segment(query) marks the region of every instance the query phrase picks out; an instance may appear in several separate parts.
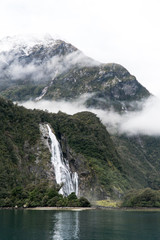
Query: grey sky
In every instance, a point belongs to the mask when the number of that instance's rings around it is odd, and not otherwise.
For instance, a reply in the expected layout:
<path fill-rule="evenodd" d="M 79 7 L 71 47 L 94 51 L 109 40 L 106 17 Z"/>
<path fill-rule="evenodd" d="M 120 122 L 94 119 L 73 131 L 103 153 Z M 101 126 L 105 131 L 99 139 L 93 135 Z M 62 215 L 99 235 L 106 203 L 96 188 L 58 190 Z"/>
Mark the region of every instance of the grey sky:
<path fill-rule="evenodd" d="M 1 0 L 0 9 L 0 38 L 20 34 L 43 34 L 48 33 L 53 36 L 57 36 L 70 42 L 81 50 L 87 55 L 97 60 L 104 62 L 115 62 L 120 64 L 127 68 L 131 74 L 135 75 L 140 82 L 154 94 L 160 95 L 160 63 L 159 59 L 160 51 L 160 1 L 158 0 L 71 0 Z"/>

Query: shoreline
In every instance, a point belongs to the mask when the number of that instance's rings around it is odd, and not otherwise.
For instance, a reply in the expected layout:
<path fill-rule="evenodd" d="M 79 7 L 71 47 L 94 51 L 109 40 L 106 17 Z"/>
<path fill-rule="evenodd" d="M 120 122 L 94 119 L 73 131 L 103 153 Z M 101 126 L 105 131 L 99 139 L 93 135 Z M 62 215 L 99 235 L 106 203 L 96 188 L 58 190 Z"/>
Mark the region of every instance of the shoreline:
<path fill-rule="evenodd" d="M 112 210 L 127 211 L 158 211 L 156 212 L 160 211 L 160 208 L 156 208 L 152 207 L 153 208 L 145 207 L 132 207 L 134 208 L 128 207 L 109 207 L 101 206 L 97 206 L 96 209 L 107 210 Z"/>
<path fill-rule="evenodd" d="M 154 212 L 152 211 L 160 212 L 160 208 L 155 208 L 139 207 L 135 208 L 119 207 L 111 207 L 97 206 L 93 206 L 91 207 L 39 207 L 27 208 L 19 207 L 21 208 L 13 207 L 0 207 L 0 210 L 26 210 L 47 211 L 77 211 L 94 210 L 108 210 L 113 211 L 111 210 L 126 211 L 147 211 Z"/>
<path fill-rule="evenodd" d="M 91 207 L 36 207 L 34 208 L 25 208 L 25 210 L 41 210 L 39 211 L 44 210 L 48 210 L 46 211 L 50 210 L 48 211 L 52 210 L 56 210 L 55 211 L 59 210 L 63 210 L 66 211 L 64 210 L 75 211 L 80 211 L 89 210 L 93 210 L 97 208 Z"/>
<path fill-rule="evenodd" d="M 79 211 L 90 210 L 94 210 L 97 208 L 95 207 L 34 207 L 29 208 L 25 207 L 27 208 L 21 207 L 0 207 L 0 210 L 36 210 L 40 211 L 44 210 L 47 211 L 45 210 L 50 211 L 50 210 L 57 211 L 62 210 L 66 211 L 64 210 L 75 211 Z"/>

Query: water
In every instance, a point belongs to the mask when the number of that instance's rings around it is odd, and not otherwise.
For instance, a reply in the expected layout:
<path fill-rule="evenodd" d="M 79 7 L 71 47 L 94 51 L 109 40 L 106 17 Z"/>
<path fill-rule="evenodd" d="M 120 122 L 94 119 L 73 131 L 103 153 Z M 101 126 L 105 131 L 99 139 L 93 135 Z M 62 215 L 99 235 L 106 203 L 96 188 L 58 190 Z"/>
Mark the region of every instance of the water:
<path fill-rule="evenodd" d="M 73 172 L 75 173 L 72 173 L 72 180 L 74 191 L 77 197 L 78 195 L 78 176 L 77 172 Z"/>
<path fill-rule="evenodd" d="M 113 210 L 96 210 L 74 211 L 48 211 L 26 210 L 0 210 L 0 240 L 160 240 L 160 212 L 127 211 Z"/>
<path fill-rule="evenodd" d="M 57 184 L 63 184 L 62 188 L 60 189 L 60 193 L 65 196 L 68 196 L 70 193 L 75 192 L 77 196 L 78 194 L 78 175 L 75 171 L 73 174 L 70 170 L 69 164 L 67 160 L 63 158 L 63 157 L 59 142 L 57 141 L 56 137 L 49 126 L 48 124 L 47 126 L 48 130 L 50 139 L 51 139 L 51 153 L 52 155 L 51 160 L 53 164 L 54 167 L 56 180 Z"/>

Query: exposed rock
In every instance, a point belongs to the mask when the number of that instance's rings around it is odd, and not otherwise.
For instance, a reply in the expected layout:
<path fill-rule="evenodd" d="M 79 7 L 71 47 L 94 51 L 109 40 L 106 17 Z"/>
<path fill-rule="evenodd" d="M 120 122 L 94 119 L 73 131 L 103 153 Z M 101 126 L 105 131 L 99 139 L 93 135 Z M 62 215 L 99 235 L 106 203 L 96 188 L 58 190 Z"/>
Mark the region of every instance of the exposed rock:
<path fill-rule="evenodd" d="M 69 100 L 74 99 L 85 93 L 94 93 L 94 96 L 90 96 L 86 102 L 87 107 L 105 108 L 108 109 L 113 108 L 117 111 L 123 112 L 122 104 L 128 111 L 132 110 L 125 101 L 134 101 L 149 97 L 150 93 L 141 85 L 137 82 L 136 78 L 129 73 L 125 68 L 118 64 L 113 63 L 105 64 L 100 63 L 86 56 L 72 45 L 61 40 L 55 40 L 51 38 L 48 38 L 43 41 L 36 41 L 29 45 L 28 45 L 22 41 L 13 42 L 16 41 L 9 38 L 5 41 L 10 41 L 12 46 L 8 51 L 0 52 L 0 56 L 3 60 L 3 64 L 0 64 L 0 69 L 2 69 L 0 76 L 0 95 L 15 101 L 22 101 L 32 99 L 38 101 L 42 99 L 52 99 L 57 100 L 62 99 Z M 19 69 L 19 74 L 17 75 L 14 69 L 18 67 Z"/>

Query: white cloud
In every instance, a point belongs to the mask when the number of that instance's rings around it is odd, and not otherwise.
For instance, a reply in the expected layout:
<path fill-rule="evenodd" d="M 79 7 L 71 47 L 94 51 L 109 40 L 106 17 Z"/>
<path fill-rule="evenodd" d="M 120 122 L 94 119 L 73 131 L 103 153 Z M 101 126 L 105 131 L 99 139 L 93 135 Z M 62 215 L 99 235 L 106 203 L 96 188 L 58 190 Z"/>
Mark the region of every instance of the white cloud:
<path fill-rule="evenodd" d="M 102 62 L 115 62 L 119 63 L 128 69 L 132 74 L 136 76 L 138 80 L 154 94 L 160 93 L 160 68 L 159 64 L 160 46 L 160 30 L 159 26 L 160 20 L 160 13 L 159 15 L 160 4 L 160 0 L 111 0 L 75 0 L 33 0 L 2 0 L 0 11 L 0 39 L 6 35 L 25 34 L 43 34 L 47 32 L 53 35 L 58 35 L 67 40 L 91 57 Z M 160 135 L 159 122 L 159 111 L 160 107 L 159 100 L 151 99 L 145 103 L 142 111 L 121 116 L 113 112 L 106 112 L 94 110 L 100 116 L 104 123 L 111 123 L 118 127 L 119 131 L 126 132 L 129 134 L 139 133 Z M 77 111 L 77 105 L 66 103 L 61 103 L 55 108 L 65 111 L 66 108 L 69 114 Z M 28 73 L 36 71 L 31 64 L 25 69 L 21 66 L 16 66 L 13 70 L 14 75 Z M 48 102 L 44 102 L 37 103 L 31 103 L 36 107 L 53 108 L 53 103 Z M 1 60 L 0 65 L 3 66 L 5 58 Z M 85 109 L 83 105 L 80 105 L 80 110 Z M 49 67 L 54 65 L 54 58 Z M 56 105 L 59 103 L 54 103 Z"/>
<path fill-rule="evenodd" d="M 160 30 L 159 28 L 160 16 L 159 12 L 160 6 L 160 0 L 120 0 L 98 0 L 45 0 L 47 1 L 39 0 L 29 1 L 21 0 L 2 0 L 0 11 L 0 36 L 31 33 L 39 34 L 48 32 L 53 35 L 56 34 L 69 41 L 83 51 L 89 56 L 103 62 L 115 62 L 119 63 L 125 67 L 145 86 L 153 93 L 157 94 L 160 90 L 159 77 Z"/>
<path fill-rule="evenodd" d="M 75 51 L 64 56 L 59 56 L 57 55 L 52 57 L 47 60 L 47 58 L 43 61 L 42 62 L 37 64 L 36 60 L 34 58 L 31 62 L 23 64 L 23 61 L 19 61 L 16 54 L 20 52 L 19 47 L 16 52 L 13 52 L 9 50 L 13 48 L 15 42 L 19 42 L 20 45 L 27 55 L 30 50 L 27 46 L 27 48 L 22 47 L 27 43 L 30 47 L 31 46 L 32 48 L 35 43 L 34 39 L 30 38 L 30 37 L 25 39 L 16 37 L 17 38 L 12 38 L 15 40 L 9 39 L 7 42 L 4 38 L 4 40 L 0 42 L 0 47 L 3 45 L 6 51 L 5 53 L 0 51 L 0 77 L 3 78 L 3 77 L 6 73 L 9 77 L 10 81 L 17 80 L 23 80 L 27 78 L 28 76 L 28 80 L 31 79 L 34 81 L 39 81 L 43 80 L 44 83 L 45 79 L 47 81 L 53 79 L 59 74 L 60 74 L 69 69 L 73 66 L 77 64 L 83 66 L 92 66 L 100 64 L 98 62 L 86 57 L 83 53 L 79 51 Z M 48 45 L 47 39 L 46 38 L 46 43 L 42 38 L 43 43 Z M 6 70 L 3 70 L 4 66 L 7 66 Z"/>
<path fill-rule="evenodd" d="M 93 94 L 85 94 L 78 99 L 72 102 L 63 101 L 49 101 L 45 100 L 37 101 L 29 101 L 21 103 L 18 104 L 21 105 L 22 105 L 27 108 L 32 109 L 37 109 L 46 110 L 53 113 L 57 113 L 60 111 L 67 113 L 72 115 L 78 112 L 86 111 L 87 109 L 84 105 L 85 101 L 89 98 L 88 97 L 92 95 Z"/>
<path fill-rule="evenodd" d="M 56 112 L 61 111 L 71 115 L 79 112 L 86 111 L 90 111 L 96 114 L 100 118 L 102 122 L 107 128 L 110 132 L 115 133 L 115 132 L 120 134 L 124 133 L 130 135 L 138 135 L 136 134 L 160 136 L 160 99 L 153 97 L 149 98 L 147 101 L 139 103 L 142 108 L 143 109 L 136 112 L 128 112 L 122 115 L 119 114 L 113 111 L 109 111 L 94 109 L 87 109 L 84 105 L 85 101 L 91 96 L 89 94 L 85 94 L 75 101 L 74 102 L 58 101 L 48 101 L 42 100 L 38 102 L 30 101 L 20 104 L 27 108 L 36 109 L 47 110 L 50 112 L 58 113 Z"/>
<path fill-rule="evenodd" d="M 31 75 L 29 74 L 33 75 L 36 72 L 38 72 L 34 64 L 29 64 L 26 66 L 20 65 L 20 64 L 16 62 L 17 63 L 12 64 L 9 69 L 11 75 L 13 80 L 18 79 L 22 79 L 22 80 L 28 76 L 26 75 Z"/>
<path fill-rule="evenodd" d="M 121 132 L 125 132 L 132 135 L 133 134 L 142 134 L 160 136 L 160 99 L 158 98 L 152 97 L 149 99 L 144 103 L 142 111 L 137 112 L 133 113 L 130 113 L 125 116 L 124 117 L 122 123 L 121 121 L 120 130 Z"/>

